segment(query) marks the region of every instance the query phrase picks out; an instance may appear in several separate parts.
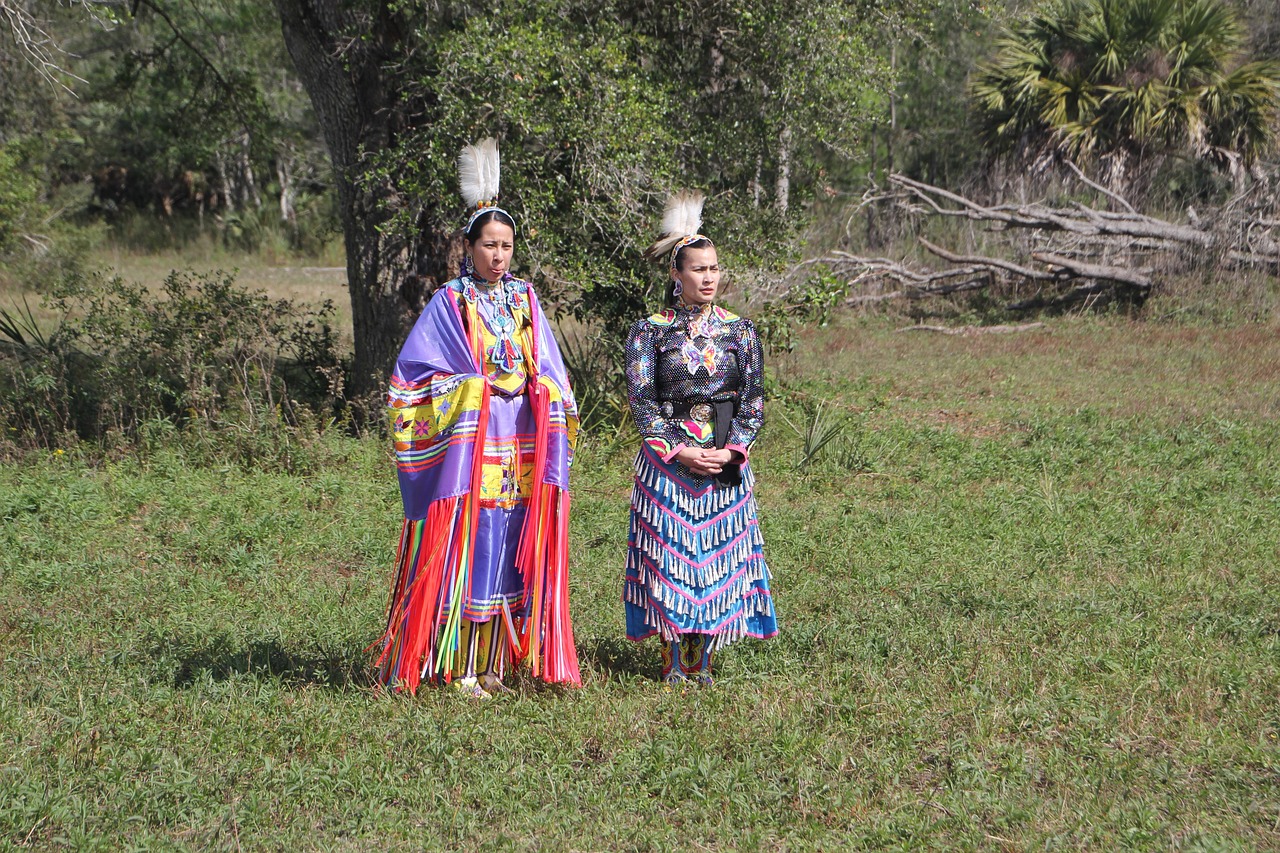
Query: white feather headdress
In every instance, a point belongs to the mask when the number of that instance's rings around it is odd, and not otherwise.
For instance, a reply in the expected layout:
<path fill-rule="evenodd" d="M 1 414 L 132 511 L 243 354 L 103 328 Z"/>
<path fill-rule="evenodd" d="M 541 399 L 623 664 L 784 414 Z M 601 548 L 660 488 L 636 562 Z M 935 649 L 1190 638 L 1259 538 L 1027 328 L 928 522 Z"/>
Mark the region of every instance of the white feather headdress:
<path fill-rule="evenodd" d="M 494 205 L 498 197 L 500 185 L 500 158 L 496 138 L 490 137 L 474 145 L 465 145 L 459 156 L 459 178 L 461 193 L 465 203 L 470 208 Z"/>
<path fill-rule="evenodd" d="M 662 221 L 661 237 L 644 252 L 646 258 L 657 259 L 674 250 L 682 243 L 686 244 L 697 239 L 707 239 L 698 232 L 702 224 L 701 215 L 706 196 L 700 192 L 694 191 L 681 191 L 670 198 L 666 205 Z"/>

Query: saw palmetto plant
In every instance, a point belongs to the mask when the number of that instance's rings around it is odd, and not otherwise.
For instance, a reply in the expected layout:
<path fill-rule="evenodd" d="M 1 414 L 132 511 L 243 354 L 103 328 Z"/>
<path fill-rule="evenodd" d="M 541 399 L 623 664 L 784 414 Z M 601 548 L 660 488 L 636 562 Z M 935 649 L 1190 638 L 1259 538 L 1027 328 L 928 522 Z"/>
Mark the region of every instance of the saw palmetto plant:
<path fill-rule="evenodd" d="M 1018 151 L 1034 158 L 1062 155 L 1093 165 L 1107 182 L 1121 190 L 1130 184 L 1135 170 L 1175 151 L 1233 168 L 1247 164 L 1274 144 L 1280 98 L 1280 64 L 1270 60 L 1249 61 L 1241 52 L 1242 31 L 1232 10 L 1220 0 L 1055 0 L 1000 39 L 994 56 L 977 70 L 970 87 L 987 140 L 1003 152 Z"/>

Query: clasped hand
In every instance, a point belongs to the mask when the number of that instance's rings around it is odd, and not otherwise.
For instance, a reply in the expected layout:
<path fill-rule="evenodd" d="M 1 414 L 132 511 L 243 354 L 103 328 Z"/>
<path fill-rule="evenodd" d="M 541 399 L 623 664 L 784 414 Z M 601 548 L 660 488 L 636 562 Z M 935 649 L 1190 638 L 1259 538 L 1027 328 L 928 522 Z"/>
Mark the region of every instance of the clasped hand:
<path fill-rule="evenodd" d="M 686 447 L 678 451 L 675 458 L 695 474 L 702 476 L 713 476 L 722 472 L 725 465 L 730 463 L 733 457 L 732 451 L 725 449 Z"/>

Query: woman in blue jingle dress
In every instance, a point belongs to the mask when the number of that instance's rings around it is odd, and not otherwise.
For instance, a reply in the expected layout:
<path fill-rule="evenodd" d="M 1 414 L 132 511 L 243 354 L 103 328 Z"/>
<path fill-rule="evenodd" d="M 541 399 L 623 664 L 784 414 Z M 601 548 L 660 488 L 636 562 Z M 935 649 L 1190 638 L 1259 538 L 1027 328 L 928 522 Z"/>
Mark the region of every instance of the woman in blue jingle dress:
<path fill-rule="evenodd" d="M 663 223 L 663 237 L 646 252 L 650 257 L 670 256 L 672 286 L 670 308 L 634 323 L 626 342 L 626 374 L 630 407 L 643 442 L 636 460 L 624 588 L 627 636 L 637 641 L 656 635 L 662 639 L 663 682 L 712 684 L 712 653 L 742 637 L 768 638 L 778 633 L 757 515 L 749 453 L 763 421 L 762 350 L 752 322 L 714 304 L 720 288 L 720 269 L 715 245 L 699 232 L 703 196 L 683 193 L 669 201 Z"/>

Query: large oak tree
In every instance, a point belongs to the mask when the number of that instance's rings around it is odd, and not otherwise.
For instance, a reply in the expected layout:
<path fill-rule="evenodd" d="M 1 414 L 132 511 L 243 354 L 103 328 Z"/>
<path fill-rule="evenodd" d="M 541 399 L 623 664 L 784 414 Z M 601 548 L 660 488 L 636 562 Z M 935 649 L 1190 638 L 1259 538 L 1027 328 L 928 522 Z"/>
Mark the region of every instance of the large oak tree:
<path fill-rule="evenodd" d="M 290 55 L 313 101 L 336 175 L 347 252 L 356 348 L 353 380 L 357 394 L 377 389 L 427 291 L 451 275 L 457 258 L 456 227 L 462 212 L 452 185 L 452 155 L 463 142 L 493 133 L 503 140 L 505 196 L 522 216 L 524 271 L 581 312 L 614 321 L 642 309 L 651 277 L 639 264 L 637 248 L 648 239 L 664 193 L 682 184 L 698 185 L 714 194 L 707 212 L 718 234 L 755 261 L 781 249 L 800 221 L 824 163 L 853 151 L 856 134 L 885 89 L 885 70 L 868 49 L 873 24 L 919 3 L 768 0 L 735 3 L 696 0 L 673 7 L 644 0 L 523 0 L 502 5 L 378 0 L 274 0 Z"/>

